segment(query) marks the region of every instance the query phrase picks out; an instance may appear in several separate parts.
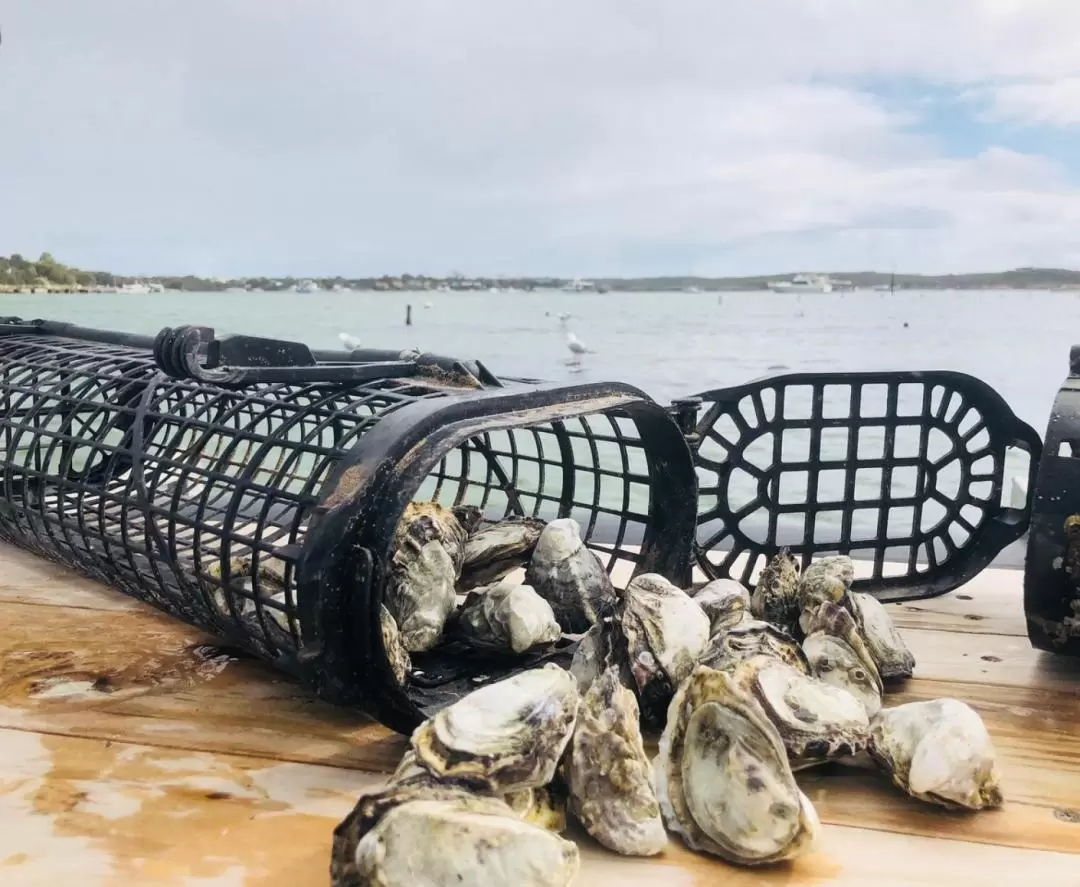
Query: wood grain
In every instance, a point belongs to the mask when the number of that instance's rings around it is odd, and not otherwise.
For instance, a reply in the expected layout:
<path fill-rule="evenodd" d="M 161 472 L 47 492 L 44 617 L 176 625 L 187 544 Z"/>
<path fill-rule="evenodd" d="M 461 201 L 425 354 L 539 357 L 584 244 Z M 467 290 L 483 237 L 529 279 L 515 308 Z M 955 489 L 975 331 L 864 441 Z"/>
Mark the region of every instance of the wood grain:
<path fill-rule="evenodd" d="M 382 777 L 320 766 L 280 763 L 234 755 L 206 755 L 134 744 L 105 742 L 0 730 L 0 864 L 0 880 L 17 885 L 173 885 L 202 884 L 277 887 L 326 883 L 331 830 L 363 792 L 379 786 Z M 1025 826 L 1040 846 L 1070 846 L 1070 834 L 1080 827 L 1031 818 L 1039 813 L 1021 809 L 1006 821 L 1006 811 L 974 817 L 936 817 L 938 838 L 894 834 L 834 824 L 824 828 L 819 850 L 791 864 L 764 870 L 748 870 L 690 853 L 673 838 L 665 855 L 650 861 L 615 857 L 577 833 L 583 861 L 579 883 L 631 885 L 781 884 L 878 885 L 937 885 L 968 870 L 957 884 L 977 883 L 980 871 L 993 874 L 993 883 L 1018 884 L 1025 871 L 1037 871 L 1044 883 L 1074 884 L 1077 860 L 1074 854 L 1018 849 L 1008 829 Z M 827 807 L 826 790 L 811 786 L 817 805 Z M 1003 838 L 976 846 L 971 838 Z M 978 830 L 965 829 L 965 822 L 979 823 Z M 903 803 L 894 815 L 907 816 Z"/>
<path fill-rule="evenodd" d="M 321 704 L 304 688 L 255 661 L 217 655 L 212 639 L 137 602 L 25 554 L 0 546 L 0 818 L 0 884 L 56 884 L 275 885 L 326 884 L 330 832 L 361 792 L 377 786 L 401 756 L 406 741 L 358 713 Z M 947 696 L 967 701 L 981 713 L 996 744 L 1008 803 L 1001 811 L 970 815 L 951 814 L 905 797 L 862 758 L 797 775 L 825 824 L 820 850 L 792 865 L 766 870 L 741 870 L 686 851 L 676 840 L 658 860 L 624 860 L 582 838 L 583 868 L 577 883 L 603 885 L 800 885 L 1022 883 L 1033 872 L 1062 885 L 1080 884 L 1080 741 L 1080 663 L 1032 651 L 1023 634 L 1017 571 L 989 571 L 957 594 L 891 610 L 918 662 L 915 679 L 892 686 L 888 704 Z"/>

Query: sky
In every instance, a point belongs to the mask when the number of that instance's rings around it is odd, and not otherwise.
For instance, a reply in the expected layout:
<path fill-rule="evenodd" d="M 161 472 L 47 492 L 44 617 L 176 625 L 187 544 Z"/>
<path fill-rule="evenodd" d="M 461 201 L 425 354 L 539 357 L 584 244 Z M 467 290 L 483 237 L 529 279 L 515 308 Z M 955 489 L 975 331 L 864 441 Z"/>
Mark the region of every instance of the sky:
<path fill-rule="evenodd" d="M 1031 266 L 1080 267 L 1080 1 L 1064 0 L 454 0 L 4 0 L 0 10 L 0 255 L 49 251 L 68 264 L 126 274 L 273 275 L 483 274 L 576 276 L 673 274 L 730 275 L 866 269 L 943 273 Z"/>

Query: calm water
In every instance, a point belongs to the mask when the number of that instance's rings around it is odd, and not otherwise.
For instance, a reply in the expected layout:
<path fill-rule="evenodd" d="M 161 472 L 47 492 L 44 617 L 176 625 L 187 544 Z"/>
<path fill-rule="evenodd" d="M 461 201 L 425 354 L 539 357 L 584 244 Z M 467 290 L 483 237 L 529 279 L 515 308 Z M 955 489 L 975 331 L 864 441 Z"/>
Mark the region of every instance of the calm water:
<path fill-rule="evenodd" d="M 530 376 L 553 381 L 619 380 L 638 385 L 660 401 L 714 387 L 731 385 L 783 370 L 949 369 L 972 373 L 998 389 L 1019 416 L 1043 432 L 1055 392 L 1066 373 L 1069 347 L 1080 339 L 1080 293 L 988 291 L 820 294 L 796 296 L 765 293 L 541 293 L 362 293 L 270 294 L 211 293 L 150 295 L 0 296 L 3 314 L 73 321 L 86 325 L 154 334 L 163 326 L 191 323 L 214 326 L 217 332 L 280 336 L 324 348 L 339 348 L 338 332 L 350 332 L 374 348 L 415 348 L 484 361 L 496 374 Z M 586 355 L 580 367 L 567 366 L 566 330 L 573 331 L 595 354 Z M 405 305 L 413 305 L 413 327 L 404 326 Z M 573 315 L 563 328 L 556 315 L 563 312 Z"/>
<path fill-rule="evenodd" d="M 213 326 L 218 334 L 245 333 L 301 340 L 316 348 L 340 348 L 339 332 L 348 332 L 372 347 L 418 349 L 483 361 L 494 373 L 555 381 L 622 380 L 639 386 L 661 401 L 788 370 L 825 371 L 935 369 L 963 371 L 981 378 L 999 391 L 1019 416 L 1043 433 L 1055 393 L 1066 373 L 1069 347 L 1080 338 L 1080 293 L 985 291 L 780 295 L 768 293 L 453 293 L 179 294 L 175 295 L 1 296 L 4 315 L 47 318 L 154 335 L 161 327 L 189 323 Z M 822 473 L 819 500 L 843 497 L 843 471 Z M 569 365 L 566 335 L 571 330 L 592 350 L 577 367 Z M 753 479 L 733 477 L 727 494 L 732 504 L 753 496 Z M 857 498 L 877 495 L 878 477 L 863 478 L 858 472 Z M 905 477 L 894 476 L 894 495 L 911 495 L 915 488 Z M 1008 474 L 1026 475 L 1025 459 L 1009 457 Z M 839 532 L 839 518 L 824 516 L 825 532 Z M 403 325 L 407 304 L 413 305 L 413 326 Z M 873 538 L 874 526 L 866 526 L 859 538 Z M 837 475 L 834 490 L 824 489 L 831 474 Z M 561 323 L 559 313 L 573 315 Z"/>

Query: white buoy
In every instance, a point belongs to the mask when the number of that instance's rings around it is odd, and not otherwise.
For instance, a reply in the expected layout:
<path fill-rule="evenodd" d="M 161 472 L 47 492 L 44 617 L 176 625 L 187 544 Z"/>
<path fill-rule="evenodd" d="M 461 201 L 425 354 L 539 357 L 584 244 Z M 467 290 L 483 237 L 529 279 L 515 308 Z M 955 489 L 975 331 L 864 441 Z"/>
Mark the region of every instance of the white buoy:
<path fill-rule="evenodd" d="M 344 332 L 339 333 L 339 338 L 348 350 L 354 350 L 362 347 L 361 339 Z"/>

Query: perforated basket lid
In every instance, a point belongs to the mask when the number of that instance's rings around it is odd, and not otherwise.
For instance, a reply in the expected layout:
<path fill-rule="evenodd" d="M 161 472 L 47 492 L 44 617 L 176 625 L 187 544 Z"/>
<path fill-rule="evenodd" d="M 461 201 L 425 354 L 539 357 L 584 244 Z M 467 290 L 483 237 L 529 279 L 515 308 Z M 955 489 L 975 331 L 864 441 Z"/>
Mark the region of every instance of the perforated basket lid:
<path fill-rule="evenodd" d="M 813 557 L 842 552 L 866 561 L 867 573 L 854 586 L 889 602 L 941 595 L 970 579 L 1027 530 L 1031 499 L 1020 508 L 1003 501 L 1007 462 L 1016 450 L 1026 456 L 1028 476 L 1034 476 L 1042 452 L 1039 434 L 1016 417 L 999 394 L 979 379 L 955 371 L 784 374 L 729 388 L 711 390 L 674 405 L 693 447 L 700 488 L 695 561 L 709 578 L 731 577 L 750 584 L 769 557 L 786 547 L 806 565 Z"/>

